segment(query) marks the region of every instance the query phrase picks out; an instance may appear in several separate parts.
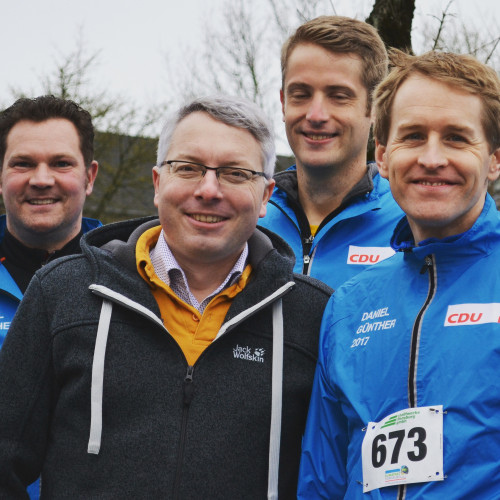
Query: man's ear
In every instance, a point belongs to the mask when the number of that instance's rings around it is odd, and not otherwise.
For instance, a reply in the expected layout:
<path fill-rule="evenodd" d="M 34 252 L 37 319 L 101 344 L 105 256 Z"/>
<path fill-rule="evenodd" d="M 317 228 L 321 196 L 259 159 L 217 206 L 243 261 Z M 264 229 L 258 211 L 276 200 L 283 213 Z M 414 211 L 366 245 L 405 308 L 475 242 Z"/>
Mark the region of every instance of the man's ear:
<path fill-rule="evenodd" d="M 86 194 L 87 196 L 91 194 L 93 190 L 94 181 L 95 181 L 97 175 L 98 169 L 98 164 L 96 161 L 92 161 L 90 165 L 86 170 L 87 182 L 86 190 Z"/>
<path fill-rule="evenodd" d="M 158 207 L 159 189 L 160 176 L 160 172 L 159 167 L 155 166 L 154 166 L 152 170 L 152 176 L 154 187 L 154 203 L 155 207 Z"/>
<path fill-rule="evenodd" d="M 375 140 L 375 159 L 381 176 L 387 179 L 389 178 L 388 168 L 386 158 L 386 146 L 382 145 L 376 138 Z"/>
<path fill-rule="evenodd" d="M 266 181 L 267 183 L 264 191 L 263 196 L 261 207 L 259 214 L 259 218 L 261 218 L 265 216 L 267 212 L 267 204 L 272 194 L 275 184 L 275 180 L 271 179 Z"/>
<path fill-rule="evenodd" d="M 491 182 L 495 181 L 499 176 L 500 174 L 500 148 L 499 148 L 491 154 L 490 161 L 487 178 Z"/>
<path fill-rule="evenodd" d="M 282 121 L 285 121 L 285 98 L 284 94 L 283 89 L 280 89 L 280 99 L 282 110 Z"/>

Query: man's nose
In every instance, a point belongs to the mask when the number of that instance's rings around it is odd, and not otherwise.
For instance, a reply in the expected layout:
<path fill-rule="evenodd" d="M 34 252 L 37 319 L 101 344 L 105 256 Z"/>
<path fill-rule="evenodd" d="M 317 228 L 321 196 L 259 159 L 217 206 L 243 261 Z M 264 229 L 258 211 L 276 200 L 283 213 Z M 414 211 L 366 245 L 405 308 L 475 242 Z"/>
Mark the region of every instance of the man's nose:
<path fill-rule="evenodd" d="M 324 122 L 328 120 L 328 115 L 325 104 L 324 96 L 318 94 L 314 95 L 311 101 L 306 117 L 307 120 L 313 123 L 319 123 Z"/>
<path fill-rule="evenodd" d="M 50 186 L 54 185 L 54 174 L 51 168 L 45 163 L 39 163 L 33 170 L 30 179 L 29 183 L 31 186 L 42 187 Z"/>
<path fill-rule="evenodd" d="M 434 169 L 448 165 L 448 159 L 444 147 L 438 139 L 434 138 L 429 138 L 426 143 L 422 147 L 422 149 L 418 157 L 418 164 L 428 169 Z"/>
<path fill-rule="evenodd" d="M 209 199 L 220 198 L 222 195 L 220 184 L 215 170 L 207 170 L 204 176 L 199 181 L 194 195 L 205 199 Z"/>

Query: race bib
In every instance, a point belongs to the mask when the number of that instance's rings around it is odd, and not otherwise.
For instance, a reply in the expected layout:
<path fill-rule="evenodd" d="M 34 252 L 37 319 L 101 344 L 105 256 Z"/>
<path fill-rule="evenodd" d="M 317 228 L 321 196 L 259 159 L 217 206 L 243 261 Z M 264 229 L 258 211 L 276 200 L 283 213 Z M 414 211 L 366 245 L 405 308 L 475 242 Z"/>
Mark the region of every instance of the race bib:
<path fill-rule="evenodd" d="M 363 491 L 368 492 L 374 489 L 401 484 L 436 481 L 444 480 L 443 469 L 443 405 L 429 407 L 409 408 L 389 415 L 379 422 L 369 422 L 362 445 Z"/>

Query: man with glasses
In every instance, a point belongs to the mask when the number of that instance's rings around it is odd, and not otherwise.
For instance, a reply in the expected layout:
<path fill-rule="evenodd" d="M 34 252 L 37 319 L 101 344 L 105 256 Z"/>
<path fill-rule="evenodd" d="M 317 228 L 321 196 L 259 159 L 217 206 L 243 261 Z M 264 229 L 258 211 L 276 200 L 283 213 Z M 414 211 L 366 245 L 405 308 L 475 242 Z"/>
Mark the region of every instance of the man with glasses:
<path fill-rule="evenodd" d="M 275 160 L 274 140 L 267 121 L 255 105 L 239 99 L 219 97 L 193 100 L 172 116 L 161 133 L 153 178 L 159 218 L 127 221 L 99 229 L 82 239 L 83 254 L 49 266 L 36 275 L 17 314 L 0 358 L 0 497 L 20 497 L 25 486 L 42 471 L 42 493 L 49 498 L 278 498 L 295 498 L 301 441 L 313 377 L 321 318 L 331 290 L 321 282 L 293 273 L 294 254 L 284 241 L 269 231 L 256 228 L 258 218 L 263 216 L 274 185 L 272 177 Z"/>

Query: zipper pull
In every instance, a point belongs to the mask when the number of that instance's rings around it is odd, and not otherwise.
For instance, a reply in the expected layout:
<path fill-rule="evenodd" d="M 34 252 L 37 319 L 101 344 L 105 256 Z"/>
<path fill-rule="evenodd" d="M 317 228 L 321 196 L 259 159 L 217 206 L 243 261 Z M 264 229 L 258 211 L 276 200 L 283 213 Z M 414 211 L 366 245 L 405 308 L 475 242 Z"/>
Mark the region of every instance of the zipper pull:
<path fill-rule="evenodd" d="M 314 237 L 315 236 L 311 235 L 308 237 L 303 239 L 304 243 L 303 248 L 303 266 L 302 273 L 306 275 L 308 274 L 308 269 L 311 259 L 311 257 L 309 256 L 314 238 Z"/>
<path fill-rule="evenodd" d="M 189 406 L 191 402 L 193 395 L 194 391 L 193 382 L 193 378 L 194 366 L 188 366 L 187 370 L 186 375 L 183 382 L 183 402 L 185 406 Z"/>
<path fill-rule="evenodd" d="M 432 267 L 432 260 L 431 256 L 426 256 L 425 259 L 424 263 L 420 271 L 420 274 L 423 274 Z"/>

